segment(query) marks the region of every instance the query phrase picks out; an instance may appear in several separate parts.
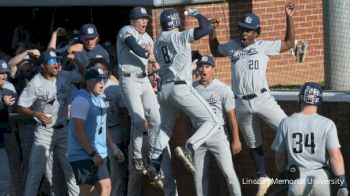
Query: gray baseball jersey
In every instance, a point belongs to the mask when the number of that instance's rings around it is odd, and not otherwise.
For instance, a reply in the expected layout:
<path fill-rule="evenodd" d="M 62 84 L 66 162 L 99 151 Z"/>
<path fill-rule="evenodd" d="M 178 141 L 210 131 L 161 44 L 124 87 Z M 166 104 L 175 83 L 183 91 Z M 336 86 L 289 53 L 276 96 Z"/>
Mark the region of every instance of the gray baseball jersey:
<path fill-rule="evenodd" d="M 233 166 L 232 155 L 228 138 L 222 126 L 218 131 L 211 136 L 207 141 L 196 150 L 194 157 L 194 162 L 196 170 L 195 177 L 194 176 L 197 195 L 208 195 L 208 180 L 202 177 L 207 175 L 208 170 L 209 160 L 207 153 L 209 151 L 213 154 L 227 182 L 230 195 L 241 195 L 240 184 Z M 214 112 L 218 117 L 219 121 L 224 125 L 226 120 L 226 112 L 235 109 L 235 100 L 234 95 L 230 87 L 215 78 L 207 87 L 202 86 L 199 81 L 194 82 L 193 86 L 197 91 L 209 104 L 212 108 Z"/>
<path fill-rule="evenodd" d="M 66 124 L 68 119 L 67 116 L 67 107 L 71 100 L 72 95 L 70 95 L 71 89 L 72 88 L 71 83 L 75 83 L 80 81 L 81 77 L 77 72 L 60 71 L 55 80 L 51 81 L 47 80 L 43 77 L 41 73 L 37 74 L 33 78 L 24 89 L 19 99 L 18 104 L 19 106 L 28 107 L 33 106 L 33 111 L 41 111 L 47 114 L 51 114 L 53 118 L 51 125 L 55 125 Z"/>
<path fill-rule="evenodd" d="M 272 145 L 272 149 L 278 152 L 285 153 L 288 155 L 288 166 L 293 164 L 298 166 L 301 171 L 316 170 L 322 168 L 328 167 L 328 162 L 329 162 L 327 154 L 329 149 L 340 148 L 336 127 L 333 121 L 316 113 L 311 115 L 304 115 L 300 113 L 296 113 L 291 116 L 282 120 L 282 121 L 277 131 L 277 134 Z"/>
<path fill-rule="evenodd" d="M 194 40 L 194 28 L 181 32 L 161 32 L 156 43 L 155 44 L 154 53 L 158 63 L 159 63 L 160 67 L 159 74 L 163 82 L 170 81 L 175 81 L 182 80 L 191 83 L 192 79 L 192 66 L 190 66 L 192 63 L 191 48 L 191 44 Z"/>
<path fill-rule="evenodd" d="M 266 77 L 266 72 L 269 56 L 276 55 L 280 54 L 281 44 L 281 40 L 273 41 L 263 41 L 261 40 L 255 41 L 255 43 L 244 48 L 242 48 L 240 40 L 232 40 L 225 44 L 219 45 L 219 53 L 225 56 L 230 56 L 231 60 L 232 85 L 234 93 L 238 95 L 245 95 L 254 93 L 259 91 L 264 88 L 268 89 Z"/>
<path fill-rule="evenodd" d="M 147 69 L 148 59 L 143 58 L 135 54 L 125 42 L 126 38 L 130 36 L 133 36 L 141 47 L 145 48 L 149 46 L 153 47 L 153 41 L 151 37 L 146 32 L 142 34 L 141 34 L 131 25 L 127 25 L 129 26 L 125 26 L 119 31 L 117 39 L 117 52 L 119 68 L 123 73 L 142 73 L 142 72 L 146 73 Z"/>

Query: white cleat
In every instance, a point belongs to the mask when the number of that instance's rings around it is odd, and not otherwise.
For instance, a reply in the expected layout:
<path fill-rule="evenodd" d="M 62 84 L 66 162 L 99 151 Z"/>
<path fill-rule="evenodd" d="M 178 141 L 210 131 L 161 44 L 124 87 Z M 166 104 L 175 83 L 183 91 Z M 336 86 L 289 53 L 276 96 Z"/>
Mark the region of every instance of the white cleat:
<path fill-rule="evenodd" d="M 258 188 L 257 196 L 261 196 L 265 195 L 269 187 L 273 184 L 273 180 L 271 178 L 267 177 L 260 177 L 258 180 L 259 183 Z"/>

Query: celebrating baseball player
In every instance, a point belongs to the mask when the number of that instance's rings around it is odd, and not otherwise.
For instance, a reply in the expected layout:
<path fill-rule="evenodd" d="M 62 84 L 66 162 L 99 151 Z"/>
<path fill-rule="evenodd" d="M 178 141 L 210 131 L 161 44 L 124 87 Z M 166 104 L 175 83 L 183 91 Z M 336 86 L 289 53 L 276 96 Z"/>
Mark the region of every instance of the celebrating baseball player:
<path fill-rule="evenodd" d="M 300 183 L 290 183 L 289 188 L 288 195 L 300 195 L 327 196 L 331 195 L 330 184 L 329 177 L 330 161 L 331 168 L 336 178 L 335 184 L 339 185 L 337 196 L 348 196 L 348 187 L 345 176 L 344 162 L 339 143 L 336 126 L 332 120 L 322 116 L 317 113 L 318 106 L 322 103 L 322 89 L 317 83 L 307 82 L 301 88 L 299 94 L 299 102 L 301 105 L 301 111 L 287 118 L 283 119 L 278 128 L 277 132 L 271 148 L 276 152 L 276 165 L 277 171 L 281 172 L 294 166 L 300 173 L 296 178 Z"/>
<path fill-rule="evenodd" d="M 145 175 L 147 171 L 146 170 L 141 151 L 143 140 L 143 133 L 154 134 L 158 131 L 160 122 L 159 105 L 155 94 L 147 76 L 148 65 L 152 66 L 155 61 L 153 53 L 153 41 L 146 31 L 146 28 L 150 17 L 147 13 L 145 8 L 141 7 L 135 7 L 130 12 L 130 25 L 125 26 L 119 31 L 117 39 L 117 54 L 118 58 L 120 86 L 124 95 L 131 120 L 131 138 L 133 146 L 133 154 L 131 158 L 133 159 L 133 165 L 137 171 Z M 146 114 L 150 117 L 146 120 Z"/>
<path fill-rule="evenodd" d="M 234 169 L 230 147 L 231 146 L 233 155 L 241 152 L 241 143 L 239 137 L 239 131 L 235 111 L 235 102 L 234 95 L 230 87 L 215 78 L 215 70 L 216 64 L 214 58 L 210 56 L 202 56 L 197 63 L 197 68 L 199 71 L 200 80 L 193 83 L 193 86 L 197 91 L 209 104 L 212 108 L 214 112 L 218 117 L 222 126 L 203 144 L 195 150 L 194 159 L 194 164 L 196 169 L 195 180 L 196 191 L 198 196 L 208 195 L 208 183 L 209 151 L 214 155 L 219 166 L 227 182 L 229 191 L 231 196 L 237 196 L 241 194 L 240 184 Z M 224 125 L 227 121 L 233 137 L 233 140 L 231 145 L 230 144 Z"/>
<path fill-rule="evenodd" d="M 160 65 L 160 69 L 159 73 L 162 80 L 161 90 L 158 94 L 158 99 L 160 104 L 161 122 L 160 129 L 151 150 L 150 157 L 150 165 L 148 168 L 149 177 L 151 181 L 159 181 L 160 156 L 167 145 L 171 136 L 178 114 L 181 110 L 189 116 L 193 123 L 194 127 L 198 128 L 196 132 L 191 136 L 187 142 L 186 149 L 179 147 L 176 148 L 175 152 L 180 159 L 184 162 L 185 166 L 191 173 L 195 174 L 195 168 L 192 162 L 194 151 L 199 147 L 218 129 L 220 124 L 218 119 L 208 103 L 192 88 L 192 76 L 191 43 L 209 34 L 212 30 L 212 26 L 209 20 L 193 8 L 188 10 L 188 14 L 196 18 L 199 23 L 199 27 L 189 29 L 184 31 L 180 31 L 181 24 L 181 20 L 178 13 L 175 9 L 166 9 L 160 15 L 160 22 L 162 30 L 155 44 L 154 50 L 157 61 Z"/>
<path fill-rule="evenodd" d="M 69 195 L 79 195 L 79 188 L 76 184 L 71 167 L 66 157 L 68 136 L 68 128 L 67 124 L 68 120 L 68 107 L 71 97 L 70 93 L 71 83 L 80 81 L 81 78 L 79 74 L 60 72 L 61 66 L 54 51 L 50 50 L 42 53 L 39 58 L 43 71 L 35 75 L 34 77 L 24 89 L 19 99 L 20 112 L 25 115 L 30 116 L 37 121 L 35 131 L 34 142 L 31 153 L 29 166 L 29 170 L 25 190 L 25 195 L 28 196 L 36 195 L 43 174 L 46 174 L 52 186 L 52 166 L 53 152 L 58 159 L 62 167 L 67 184 Z"/>
<path fill-rule="evenodd" d="M 246 14 L 239 23 L 240 40 L 232 40 L 224 44 L 219 44 L 218 40 L 215 34 L 215 30 L 209 37 L 210 48 L 213 55 L 217 57 L 230 56 L 231 60 L 232 74 L 232 87 L 236 97 L 236 106 L 237 116 L 241 131 L 247 144 L 256 167 L 260 182 L 257 195 L 263 195 L 272 183 L 272 179 L 268 178 L 265 171 L 264 155 L 262 146 L 261 129 L 259 119 L 260 118 L 273 128 L 277 128 L 282 119 L 286 117 L 286 115 L 269 92 L 266 75 L 267 64 L 270 56 L 277 55 L 293 47 L 294 43 L 294 30 L 292 17 L 294 12 L 294 4 L 288 2 L 285 7 L 286 19 L 287 24 L 286 31 L 286 35 L 284 40 L 269 41 L 257 40 L 261 30 L 260 21 L 259 17 L 252 13 Z M 218 20 L 213 19 L 214 27 L 218 25 Z"/>

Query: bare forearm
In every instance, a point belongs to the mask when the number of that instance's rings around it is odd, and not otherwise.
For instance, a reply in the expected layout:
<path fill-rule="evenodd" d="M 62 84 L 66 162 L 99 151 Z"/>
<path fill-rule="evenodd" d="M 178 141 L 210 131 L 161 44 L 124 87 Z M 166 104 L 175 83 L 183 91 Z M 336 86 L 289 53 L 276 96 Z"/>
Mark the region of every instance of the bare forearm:
<path fill-rule="evenodd" d="M 58 32 L 54 31 L 51 36 L 51 38 L 48 44 L 47 48 L 50 49 L 56 49 L 57 39 L 57 33 Z"/>
<path fill-rule="evenodd" d="M 232 134 L 233 140 L 233 142 L 238 141 L 236 142 L 240 142 L 239 135 L 239 129 L 237 120 L 236 115 L 234 110 L 228 112 L 227 113 L 229 124 L 230 129 Z"/>
<path fill-rule="evenodd" d="M 283 52 L 290 49 L 290 48 L 294 47 L 295 37 L 294 27 L 293 20 L 292 16 L 288 16 L 287 14 L 286 19 L 287 26 L 286 29 L 286 33 L 285 38 L 281 45 L 281 52 Z"/>
<path fill-rule="evenodd" d="M 75 132 L 74 132 L 78 141 L 78 142 L 88 154 L 92 152 L 94 150 L 91 144 L 91 141 L 90 141 L 85 133 L 85 121 L 80 119 L 74 118 L 73 119 L 74 128 Z"/>
<path fill-rule="evenodd" d="M 344 162 L 343 157 L 339 148 L 335 149 L 329 150 L 330 157 L 330 161 L 333 173 L 337 176 L 346 174 L 345 173 Z"/>
<path fill-rule="evenodd" d="M 33 111 L 28 107 L 21 107 L 20 105 L 19 110 L 19 112 L 24 115 L 29 117 L 33 117 L 34 115 L 34 111 Z"/>

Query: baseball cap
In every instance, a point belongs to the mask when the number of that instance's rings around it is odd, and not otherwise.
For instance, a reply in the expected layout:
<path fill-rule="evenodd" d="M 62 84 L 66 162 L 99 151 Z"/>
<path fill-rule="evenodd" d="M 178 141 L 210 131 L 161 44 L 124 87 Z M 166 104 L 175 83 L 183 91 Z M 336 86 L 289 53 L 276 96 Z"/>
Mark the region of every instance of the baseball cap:
<path fill-rule="evenodd" d="M 11 71 L 9 70 L 7 62 L 3 60 L 0 60 L 0 73 L 6 73 Z"/>
<path fill-rule="evenodd" d="M 105 82 L 108 78 L 105 74 L 104 76 L 103 70 L 100 68 L 94 67 L 92 67 L 88 69 L 85 74 L 85 80 L 95 79 L 99 81 L 99 80 L 103 80 Z"/>
<path fill-rule="evenodd" d="M 240 22 L 239 21 L 239 26 L 242 27 L 249 29 L 255 30 L 259 28 L 260 26 L 260 20 L 258 16 L 253 13 L 249 13 L 245 15 L 244 16 Z"/>
<path fill-rule="evenodd" d="M 84 37 L 85 38 L 91 39 L 94 38 L 98 37 L 99 35 L 98 33 L 95 25 L 88 23 L 86 24 L 85 24 L 81 27 L 80 31 L 80 35 Z"/>
<path fill-rule="evenodd" d="M 54 50 L 48 50 L 41 53 L 41 54 L 39 58 L 39 63 L 42 64 L 51 64 L 60 63 L 59 58 Z"/>
<path fill-rule="evenodd" d="M 130 19 L 135 20 L 141 18 L 150 18 L 150 17 L 147 13 L 146 9 L 142 7 L 134 7 L 130 12 L 129 17 Z"/>
<path fill-rule="evenodd" d="M 205 64 L 209 64 L 215 67 L 216 65 L 216 63 L 213 57 L 212 56 L 204 55 L 198 60 L 197 65 L 199 66 Z"/>

